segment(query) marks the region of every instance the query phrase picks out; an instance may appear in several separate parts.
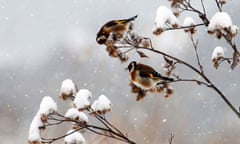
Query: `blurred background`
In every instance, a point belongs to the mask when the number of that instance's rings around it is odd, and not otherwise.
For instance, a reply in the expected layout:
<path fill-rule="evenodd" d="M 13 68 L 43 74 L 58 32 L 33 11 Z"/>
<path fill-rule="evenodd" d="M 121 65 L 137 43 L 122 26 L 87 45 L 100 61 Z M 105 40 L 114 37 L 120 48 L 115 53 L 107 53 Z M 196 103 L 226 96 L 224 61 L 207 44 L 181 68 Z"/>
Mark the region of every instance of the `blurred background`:
<path fill-rule="evenodd" d="M 197 65 L 192 45 L 188 35 L 181 31 L 169 32 L 165 33 L 160 36 L 153 36 L 152 31 L 154 24 L 156 10 L 161 5 L 169 6 L 168 1 L 156 0 L 147 1 L 141 0 L 85 0 L 43 0 L 39 1 L 23 0 L 0 0 L 0 135 L 1 143 L 11 144 L 16 143 L 27 143 L 28 131 L 31 122 L 38 109 L 42 97 L 48 95 L 53 97 L 58 104 L 59 111 L 64 113 L 70 104 L 59 99 L 59 89 L 62 81 L 67 78 L 71 78 L 80 88 L 88 88 L 93 94 L 93 102 L 101 93 L 109 97 L 113 104 L 112 112 L 107 114 L 107 118 L 116 126 L 139 144 L 156 144 L 160 143 L 167 144 L 171 133 L 175 135 L 173 144 L 213 144 L 240 143 L 240 120 L 213 90 L 190 83 L 177 83 L 173 85 L 174 95 L 166 99 L 160 94 L 147 95 L 141 102 L 135 102 L 136 96 L 130 92 L 128 74 L 124 69 L 128 64 L 109 57 L 104 47 L 97 44 L 95 40 L 96 34 L 102 25 L 109 20 L 127 18 L 139 14 L 134 23 L 134 30 L 140 35 L 152 38 L 153 44 L 155 48 L 171 54 Z M 226 55 L 231 56 L 231 50 L 224 40 L 218 40 L 207 34 L 205 28 L 200 28 L 196 36 L 199 41 L 199 53 L 205 72 L 209 77 L 223 92 L 236 107 L 240 106 L 240 97 L 238 91 L 240 87 L 239 66 L 232 72 L 227 64 L 221 65 L 217 71 L 212 67 L 211 56 L 213 48 L 219 45 L 225 48 Z M 149 59 L 142 59 L 133 54 L 129 61 L 136 60 L 150 65 L 162 73 L 162 57 L 148 52 Z M 224 8 L 232 18 L 233 23 L 239 26 L 240 1 L 229 0 Z M 106 139 L 86 131 L 83 135 L 89 143 L 121 143 L 117 141 Z M 217 10 L 215 0 L 204 1 L 209 19 Z M 183 67 L 179 67 L 176 73 L 189 78 L 198 76 L 191 71 L 187 70 Z M 195 14 L 186 13 L 178 18 L 181 24 L 186 16 L 192 16 L 198 23 L 199 21 Z M 193 1 L 196 7 L 201 8 L 200 1 Z M 70 129 L 63 129 L 58 133 L 63 134 Z M 236 42 L 239 48 L 240 44 L 238 35 Z M 55 143 L 63 143 L 61 140 Z"/>

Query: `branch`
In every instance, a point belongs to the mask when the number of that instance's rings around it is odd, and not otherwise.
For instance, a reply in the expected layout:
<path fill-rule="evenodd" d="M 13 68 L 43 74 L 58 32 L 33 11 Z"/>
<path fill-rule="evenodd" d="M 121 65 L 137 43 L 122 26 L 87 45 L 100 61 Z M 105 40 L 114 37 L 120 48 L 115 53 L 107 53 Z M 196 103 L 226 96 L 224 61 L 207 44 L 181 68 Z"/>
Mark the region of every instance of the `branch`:
<path fill-rule="evenodd" d="M 161 51 L 159 51 L 155 49 L 151 49 L 142 47 L 138 47 L 137 49 L 144 49 L 161 55 L 166 56 L 184 65 L 190 69 L 195 72 L 200 76 L 206 81 L 207 84 L 208 82 L 209 87 L 216 91 L 224 101 L 230 108 L 238 117 L 239 119 L 240 117 L 240 112 L 239 114 L 238 109 L 236 109 L 233 105 L 221 91 L 215 86 L 213 82 L 211 82 L 207 76 L 192 65 L 186 62 L 185 61 L 178 58 L 165 53 Z"/>
<path fill-rule="evenodd" d="M 172 143 L 174 137 L 174 134 L 171 133 L 169 140 L 169 144 L 173 144 Z"/>
<path fill-rule="evenodd" d="M 204 73 L 202 68 L 199 70 L 191 64 L 181 59 L 174 56 L 168 54 L 164 52 L 157 50 L 156 49 L 152 47 L 153 48 L 148 48 L 134 45 L 130 45 L 135 42 L 128 42 L 129 45 L 133 47 L 131 50 L 134 48 L 138 50 L 139 49 L 141 49 L 153 52 L 154 53 L 159 54 L 166 57 L 171 59 L 175 61 L 180 64 L 182 64 L 200 76 L 205 82 L 203 84 L 216 91 L 223 100 L 230 108 L 238 117 L 239 119 L 240 117 L 240 112 L 238 112 L 238 108 L 237 110 L 233 105 L 223 93 L 216 87 L 214 83 L 210 81 L 210 80 Z M 199 56 L 197 59 L 200 67 L 202 67 L 201 62 L 200 64 Z M 196 49 L 197 44 L 193 42 L 193 44 L 195 48 Z M 131 39 L 126 39 L 126 41 L 131 41 Z M 195 50 L 196 55 L 198 56 L 197 50 L 196 52 Z M 197 82 L 196 80 L 195 82 Z"/>
<path fill-rule="evenodd" d="M 200 24 L 197 24 L 189 26 L 182 26 L 175 28 L 170 27 L 163 30 L 166 31 L 177 30 L 181 29 L 185 29 L 189 28 L 196 27 L 204 26 L 206 24 L 202 23 L 198 23 Z"/>
<path fill-rule="evenodd" d="M 55 113 L 48 116 L 48 120 L 53 121 L 53 123 L 49 123 L 45 125 L 46 128 L 50 126 L 55 126 L 68 122 L 73 123 L 79 126 L 79 127 L 72 132 L 68 134 L 64 134 L 64 135 L 53 138 L 46 138 L 42 137 L 42 143 L 48 143 L 50 144 L 54 142 L 55 141 L 62 139 L 71 134 L 79 130 L 84 129 L 88 130 L 96 134 L 108 137 L 125 142 L 131 144 L 135 144 L 135 142 L 131 140 L 126 136 L 117 128 L 112 124 L 105 118 L 99 114 L 95 113 L 94 116 L 104 127 L 83 123 L 82 122 L 78 120 L 68 119 L 63 115 L 59 113 Z M 89 112 L 91 112 L 90 109 Z"/>
<path fill-rule="evenodd" d="M 83 128 L 79 128 L 67 134 L 54 138 L 47 138 L 41 137 L 42 141 L 40 142 L 48 144 L 54 143 L 53 142 L 64 138 L 69 135 L 70 135 L 75 132 L 79 131 L 79 130 Z"/>
<path fill-rule="evenodd" d="M 195 53 L 197 60 L 198 65 L 201 72 L 201 73 L 205 72 L 203 70 L 203 66 L 201 64 L 199 57 L 198 51 L 197 50 L 198 40 L 195 42 L 193 38 L 193 36 L 194 35 L 190 34 L 191 41 L 194 48 Z"/>
<path fill-rule="evenodd" d="M 206 15 L 206 10 L 204 5 L 203 0 L 201 0 L 201 4 L 203 8 L 203 12 L 202 12 L 195 8 L 191 5 L 190 0 L 183 0 L 178 2 L 180 6 L 183 6 L 185 11 L 190 11 L 194 13 L 197 13 L 205 26 L 207 27 L 209 23 L 209 20 Z M 240 53 L 237 48 L 235 44 L 234 42 L 233 44 L 232 37 L 230 39 L 228 35 L 223 33 L 224 34 L 222 34 L 227 43 L 230 45 L 233 50 L 233 60 L 231 65 L 231 69 L 234 69 L 238 64 L 240 60 L 239 61 L 240 57 Z M 222 12 L 222 6 L 219 2 L 218 0 L 215 0 L 215 2 L 217 6 L 219 11 Z"/>
<path fill-rule="evenodd" d="M 217 6 L 219 11 L 222 12 L 222 9 L 218 1 L 219 0 L 215 0 Z"/>

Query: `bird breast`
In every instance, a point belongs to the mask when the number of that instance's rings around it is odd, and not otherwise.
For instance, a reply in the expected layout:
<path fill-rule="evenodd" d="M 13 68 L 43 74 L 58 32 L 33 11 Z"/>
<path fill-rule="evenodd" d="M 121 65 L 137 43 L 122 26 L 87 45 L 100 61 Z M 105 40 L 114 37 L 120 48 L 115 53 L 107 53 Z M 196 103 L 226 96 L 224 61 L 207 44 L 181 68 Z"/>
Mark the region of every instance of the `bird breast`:
<path fill-rule="evenodd" d="M 132 71 L 134 72 L 130 73 L 130 78 L 131 80 L 136 86 L 142 88 L 140 89 L 144 89 L 144 90 L 153 88 L 159 81 L 160 80 L 154 80 L 149 78 L 143 77 L 140 76 L 139 71 Z"/>

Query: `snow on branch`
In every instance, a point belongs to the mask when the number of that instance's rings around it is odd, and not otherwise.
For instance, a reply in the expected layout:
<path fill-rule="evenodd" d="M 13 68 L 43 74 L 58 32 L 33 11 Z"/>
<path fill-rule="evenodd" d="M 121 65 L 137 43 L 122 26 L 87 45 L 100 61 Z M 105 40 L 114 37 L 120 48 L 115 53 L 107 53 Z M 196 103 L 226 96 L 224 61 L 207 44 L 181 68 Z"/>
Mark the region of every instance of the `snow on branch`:
<path fill-rule="evenodd" d="M 83 137 L 81 133 L 74 130 L 71 130 L 67 132 L 67 135 L 64 139 L 65 144 L 85 144 L 86 142 L 85 138 Z"/>
<path fill-rule="evenodd" d="M 39 144 L 41 143 L 41 139 L 40 128 L 41 127 L 43 126 L 43 122 L 41 121 L 41 117 L 39 113 L 37 113 L 34 117 L 31 123 L 29 130 L 28 143 L 31 144 Z"/>
<path fill-rule="evenodd" d="M 196 66 L 189 61 L 186 61 L 182 59 L 157 49 L 152 46 L 151 39 L 149 38 L 138 35 L 133 29 L 129 30 L 120 40 L 116 40 L 108 41 L 105 44 L 107 50 L 111 49 L 111 52 L 117 52 L 115 56 L 112 56 L 108 50 L 110 57 L 118 57 L 122 54 L 128 58 L 120 61 L 125 62 L 129 60 L 127 54 L 133 51 L 140 55 L 141 58 L 151 58 L 146 55 L 145 52 L 148 51 L 162 56 L 165 61 L 164 68 L 167 69 L 167 76 L 172 76 L 176 78 L 171 82 L 166 83 L 162 82 L 158 83 L 160 85 L 169 85 L 169 83 L 180 82 L 193 82 L 199 85 L 203 85 L 214 90 L 224 101 L 233 112 L 240 118 L 240 113 L 236 107 L 231 103 L 221 90 L 216 87 L 216 86 L 205 73 L 205 69 L 201 63 L 201 57 L 198 52 L 198 47 L 200 42 L 198 40 L 194 41 L 193 35 L 199 26 L 203 27 L 204 32 L 208 31 L 209 32 L 204 34 L 214 34 L 217 38 L 225 40 L 226 44 L 232 49 L 232 57 L 229 58 L 223 57 L 225 55 L 219 49 L 214 52 L 212 60 L 215 68 L 224 61 L 225 61 L 229 64 L 231 69 L 233 69 L 239 64 L 240 60 L 240 53 L 235 42 L 235 38 L 239 31 L 239 28 L 235 25 L 232 24 L 231 18 L 227 13 L 222 11 L 222 7 L 221 3 L 225 3 L 226 1 L 215 0 L 218 10 L 214 16 L 209 21 L 208 10 L 205 6 L 205 1 L 201 0 L 201 9 L 199 6 L 195 6 L 193 2 L 189 0 L 169 0 L 171 4 L 171 8 L 175 10 L 173 12 L 165 6 L 159 6 L 156 12 L 155 24 L 155 28 L 152 34 L 159 35 L 164 31 L 172 30 L 172 31 L 181 29 L 185 31 L 190 33 L 190 38 L 192 42 L 198 66 Z M 178 65 L 184 65 L 186 68 L 191 70 L 199 76 L 199 78 L 183 78 L 178 74 L 174 73 L 177 69 Z M 183 25 L 179 25 L 176 15 L 176 11 L 179 15 L 185 12 L 193 14 L 197 14 L 198 21 L 201 23 L 196 24 L 192 18 L 188 17 L 185 19 Z M 132 83 L 130 85 L 132 92 L 137 94 L 137 100 L 141 99 L 146 95 L 148 91 L 139 88 Z M 149 92 L 161 92 L 163 91 L 162 87 L 158 87 L 160 88 Z M 149 42 L 147 46 L 141 43 L 144 38 Z M 172 89 L 168 89 L 171 95 L 173 91 Z M 150 79 L 154 77 L 150 75 L 148 78 Z"/>
<path fill-rule="evenodd" d="M 87 89 L 80 89 L 76 94 L 76 96 L 72 95 L 73 90 L 75 91 L 76 85 L 69 79 L 65 79 L 62 83 L 60 91 L 72 97 L 72 107 L 68 109 L 66 113 L 64 114 L 57 112 L 57 105 L 53 99 L 49 96 L 45 96 L 42 100 L 38 111 L 36 115 L 33 119 L 29 129 L 28 144 L 41 144 L 45 143 L 49 144 L 61 139 L 64 139 L 64 144 L 85 144 L 86 142 L 85 138 L 83 137 L 82 133 L 88 131 L 98 135 L 100 135 L 108 137 L 131 144 L 135 144 L 135 142 L 129 139 L 127 135 L 123 134 L 120 130 L 108 121 L 105 114 L 111 110 L 111 101 L 104 95 L 100 95 L 96 101 L 91 105 L 90 101 L 89 101 L 93 94 Z M 73 126 L 70 131 L 63 135 L 51 138 L 46 138 L 41 135 L 41 131 L 49 129 L 47 127 L 58 126 L 64 123 L 68 123 Z M 88 116 L 92 119 L 95 119 L 93 124 L 91 124 L 91 121 Z"/>
<path fill-rule="evenodd" d="M 40 144 L 41 142 L 41 130 L 45 129 L 45 123 L 47 123 L 48 116 L 51 114 L 55 113 L 57 110 L 57 106 L 54 100 L 49 96 L 45 96 L 42 100 L 40 104 L 39 110 L 35 116 L 34 117 L 32 121 L 30 126 L 29 131 L 28 143 L 31 144 Z"/>

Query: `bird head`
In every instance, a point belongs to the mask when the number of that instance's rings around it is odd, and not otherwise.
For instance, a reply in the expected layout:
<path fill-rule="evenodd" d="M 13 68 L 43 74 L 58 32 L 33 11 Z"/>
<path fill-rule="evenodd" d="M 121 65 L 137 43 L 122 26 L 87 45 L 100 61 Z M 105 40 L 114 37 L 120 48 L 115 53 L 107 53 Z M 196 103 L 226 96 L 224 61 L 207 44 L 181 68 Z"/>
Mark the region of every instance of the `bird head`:
<path fill-rule="evenodd" d="M 130 62 L 127 68 L 129 71 L 130 72 L 134 71 L 135 70 L 137 65 L 136 61 L 132 61 L 131 64 Z"/>
<path fill-rule="evenodd" d="M 104 29 L 101 29 L 97 34 L 96 40 L 98 44 L 104 44 L 107 40 L 109 36 L 109 33 L 104 31 Z"/>

